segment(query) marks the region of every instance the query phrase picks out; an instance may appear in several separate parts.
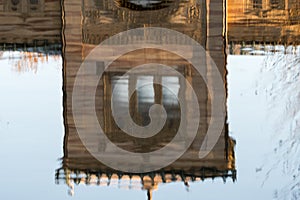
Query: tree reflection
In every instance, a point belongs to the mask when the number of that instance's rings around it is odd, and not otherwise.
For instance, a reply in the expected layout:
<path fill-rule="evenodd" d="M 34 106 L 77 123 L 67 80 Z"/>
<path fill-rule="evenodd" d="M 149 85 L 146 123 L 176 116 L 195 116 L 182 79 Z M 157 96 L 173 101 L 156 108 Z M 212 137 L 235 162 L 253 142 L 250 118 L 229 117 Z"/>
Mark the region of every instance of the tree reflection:
<path fill-rule="evenodd" d="M 46 53 L 35 52 L 17 51 L 0 51 L 0 59 L 7 59 L 9 63 L 13 68 L 13 70 L 17 71 L 19 73 L 32 72 L 37 73 L 38 68 L 39 64 L 49 63 L 48 62 L 49 55 L 55 61 L 59 60 L 61 56 L 59 54 L 55 55 L 50 55 Z"/>
<path fill-rule="evenodd" d="M 262 92 L 262 97 L 266 99 L 267 104 L 266 117 L 269 120 L 265 123 L 270 123 L 273 133 L 271 134 L 272 148 L 268 154 L 262 166 L 257 172 L 262 173 L 265 178 L 262 184 L 263 185 L 274 176 L 280 175 L 281 179 L 277 184 L 279 186 L 278 190 L 274 191 L 274 199 L 290 199 L 292 200 L 300 198 L 300 143 L 300 92 L 299 88 L 300 80 L 300 59 L 299 48 L 295 47 L 288 47 L 284 53 L 280 51 L 274 54 L 266 56 L 264 66 L 261 71 L 261 77 L 259 85 L 264 86 L 258 88 L 258 91 Z"/>

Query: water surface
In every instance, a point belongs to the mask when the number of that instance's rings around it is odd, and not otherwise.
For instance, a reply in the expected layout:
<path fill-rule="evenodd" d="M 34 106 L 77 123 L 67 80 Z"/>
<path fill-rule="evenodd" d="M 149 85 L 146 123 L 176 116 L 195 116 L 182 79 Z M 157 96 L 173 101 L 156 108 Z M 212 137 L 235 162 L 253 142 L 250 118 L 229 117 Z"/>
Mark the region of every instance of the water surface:
<path fill-rule="evenodd" d="M 1 93 L 0 116 L 0 144 L 1 170 L 0 197 L 12 199 L 87 199 L 109 199 L 148 199 L 197 199 L 201 196 L 210 199 L 299 199 L 299 139 L 298 135 L 299 123 L 299 79 L 300 55 L 299 40 L 299 6 L 297 1 L 243 1 L 228 0 L 226 7 L 216 1 L 102 1 L 64 2 L 62 7 L 59 1 L 38 1 L 37 6 L 26 3 L 13 5 L 8 1 L 2 2 L 0 37 L 1 44 L 0 59 L 0 89 Z M 81 63 L 93 48 L 108 37 L 120 32 L 139 27 L 155 27 L 155 26 L 168 28 L 184 33 L 199 42 L 214 60 L 226 82 L 227 106 L 225 127 L 216 146 L 207 158 L 200 160 L 196 156 L 207 127 L 207 122 L 210 118 L 210 101 L 207 89 L 202 79 L 189 64 L 174 55 L 163 52 L 149 50 L 132 52 L 120 58 L 121 62 L 115 62 L 99 83 L 96 94 L 99 123 L 103 125 L 109 138 L 124 149 L 137 152 L 152 151 L 165 145 L 173 138 L 178 128 L 180 109 L 176 97 L 184 96 L 188 99 L 188 92 L 183 86 L 180 78 L 171 74 L 166 74 L 159 77 L 147 74 L 134 74 L 117 81 L 124 72 L 136 64 L 150 61 L 168 63 L 192 84 L 198 95 L 202 116 L 196 140 L 183 156 L 171 165 L 155 172 L 144 174 L 131 174 L 114 170 L 93 158 L 82 144 L 77 134 L 72 115 L 72 94 L 75 75 Z M 168 88 L 155 85 L 146 85 L 136 92 L 130 102 L 130 112 L 133 119 L 138 125 L 146 125 L 150 123 L 148 108 L 154 103 L 164 104 L 168 114 L 168 119 L 158 138 L 153 136 L 151 145 L 145 140 L 140 140 L 124 135 L 113 121 L 109 108 L 112 89 L 118 85 L 120 90 L 117 101 L 121 107 L 127 103 L 129 85 L 140 86 L 152 79 L 160 79 Z M 95 139 L 95 147 L 99 152 L 105 150 L 105 145 Z M 159 55 L 150 57 L 144 55 Z M 129 65 L 122 65 L 126 61 Z M 99 62 L 97 67 L 103 66 Z"/>

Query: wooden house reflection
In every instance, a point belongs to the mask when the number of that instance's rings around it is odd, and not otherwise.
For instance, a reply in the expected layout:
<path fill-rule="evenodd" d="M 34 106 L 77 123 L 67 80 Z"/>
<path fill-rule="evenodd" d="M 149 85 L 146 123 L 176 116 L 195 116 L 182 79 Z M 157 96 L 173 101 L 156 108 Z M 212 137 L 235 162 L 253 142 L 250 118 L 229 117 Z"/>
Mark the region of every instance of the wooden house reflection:
<path fill-rule="evenodd" d="M 0 0 L 0 44 L 5 44 L 8 49 L 13 45 L 24 48 L 24 46 L 39 46 L 55 44 L 61 44 L 61 27 L 62 23 L 61 12 L 61 1 L 57 0 Z"/>
<path fill-rule="evenodd" d="M 198 180 L 207 178 L 222 177 L 231 177 L 235 179 L 234 141 L 229 137 L 226 125 L 217 144 L 211 153 L 204 160 L 198 160 L 196 154 L 207 128 L 210 117 L 210 101 L 206 85 L 190 64 L 180 58 L 165 52 L 147 50 L 120 58 L 122 62 L 130 63 L 134 61 L 142 63 L 148 62 L 169 64 L 180 73 L 194 86 L 198 95 L 202 117 L 199 132 L 195 141 L 185 155 L 176 162 L 160 171 L 144 174 L 126 174 L 110 169 L 93 158 L 81 143 L 76 130 L 72 114 L 72 95 L 75 76 L 80 64 L 95 46 L 111 36 L 126 30 L 141 27 L 163 27 L 178 31 L 191 37 L 202 45 L 215 62 L 225 81 L 226 47 L 227 43 L 247 43 L 251 42 L 268 43 L 299 44 L 300 23 L 299 16 L 299 0 L 247 0 L 243 1 L 233 0 L 226 1 L 212 0 L 159 0 L 155 1 L 143 0 L 103 0 L 63 1 L 63 9 L 61 1 L 55 0 L 0 0 L 0 42 L 2 50 L 15 50 L 19 47 L 28 52 L 27 45 L 47 49 L 53 44 L 63 44 L 64 72 L 64 120 L 65 125 L 64 154 L 62 168 L 57 171 L 57 180 L 64 179 L 68 185 L 75 183 L 88 183 L 103 184 L 110 183 L 117 179 L 123 179 L 140 180 L 144 189 L 156 188 L 157 184 L 161 182 Z M 175 97 L 180 96 L 188 97 L 188 91 L 181 87 L 182 78 L 167 73 L 160 77 L 139 75 L 131 76 L 124 80 L 119 98 L 121 104 L 126 97 L 126 89 L 131 85 L 140 85 L 147 80 L 159 79 L 169 85 L 173 92 L 174 97 L 163 87 L 156 85 L 144 88 L 133 95 L 130 107 L 130 112 L 135 122 L 141 125 L 149 124 L 149 119 L 146 114 L 153 103 L 164 104 L 169 114 L 168 120 L 159 138 L 151 138 L 158 146 L 147 145 L 146 141 L 134 139 L 122 134 L 114 122 L 109 109 L 111 93 L 116 81 L 130 67 L 116 64 L 103 76 L 99 84 L 97 95 L 98 118 L 111 140 L 126 149 L 138 151 L 150 151 L 164 146 L 175 134 L 178 122 L 178 115 L 180 108 Z M 211 76 L 211 66 L 207 63 L 206 75 Z M 105 145 L 99 141 L 96 148 L 105 149 Z M 156 56 L 151 58 L 146 58 L 149 53 Z M 101 67 L 103 63 L 98 63 L 97 67 Z M 30 51 L 41 51 L 36 48 Z M 63 29 L 63 37 L 60 36 Z"/>
<path fill-rule="evenodd" d="M 227 35 L 229 43 L 250 43 L 254 42 L 262 44 L 266 43 L 271 44 L 298 45 L 300 41 L 300 1 L 296 0 L 246 0 L 242 1 L 236 0 L 229 0 L 227 3 L 227 21 L 228 29 Z"/>
<path fill-rule="evenodd" d="M 224 123 L 224 129 L 215 147 L 207 157 L 201 160 L 198 157 L 198 151 L 205 135 L 211 118 L 210 109 L 210 99 L 206 85 L 201 77 L 187 61 L 176 55 L 168 52 L 150 49 L 138 50 L 122 56 L 109 67 L 99 83 L 96 94 L 96 107 L 98 119 L 108 138 L 123 149 L 136 152 L 146 152 L 158 149 L 167 144 L 174 136 L 178 127 L 180 107 L 176 99 L 179 95 L 189 99 L 189 91 L 182 87 L 182 78 L 172 74 L 164 74 L 160 76 L 138 74 L 123 78 L 121 83 L 116 80 L 134 66 L 147 63 L 160 63 L 170 66 L 179 72 L 194 88 L 198 96 L 201 116 L 200 127 L 195 140 L 185 154 L 174 163 L 160 170 L 142 174 L 126 173 L 109 168 L 94 158 L 83 145 L 76 130 L 72 113 L 72 94 L 75 77 L 81 63 L 93 48 L 108 37 L 120 32 L 139 27 L 162 27 L 172 29 L 184 33 L 199 42 L 206 50 L 214 60 L 221 74 L 225 75 L 224 31 L 223 4 L 216 0 L 206 1 L 197 0 L 181 1 L 155 1 L 155 3 L 149 3 L 150 1 L 119 0 L 113 1 L 107 0 L 99 1 L 85 0 L 83 4 L 71 1 L 64 1 L 64 8 L 65 17 L 64 26 L 64 119 L 65 126 L 64 149 L 64 155 L 61 168 L 57 170 L 56 181 L 64 180 L 72 188 L 79 183 L 100 185 L 119 184 L 121 188 L 127 180 L 127 187 L 138 187 L 148 190 L 148 196 L 151 197 L 151 192 L 160 182 L 182 181 L 187 185 L 189 181 L 202 180 L 209 178 L 221 177 L 225 180 L 230 176 L 234 181 L 236 177 L 234 151 L 234 141 L 228 136 L 227 125 Z M 110 107 L 110 99 L 112 91 L 116 84 L 121 84 L 117 100 L 121 105 L 125 103 L 128 96 L 128 87 L 142 85 L 145 81 L 158 79 L 168 85 L 169 90 L 159 85 L 146 86 L 135 92 L 130 101 L 130 113 L 133 119 L 137 124 L 144 125 L 149 123 L 148 110 L 153 103 L 163 104 L 168 114 L 168 119 L 162 131 L 148 141 L 131 137 L 125 134 L 118 128 L 113 119 Z M 95 140 L 94 148 L 105 152 L 105 143 Z M 90 71 L 96 74 L 98 69 L 103 67 L 103 63 L 96 63 L 95 68 Z M 211 76 L 211 66 L 207 62 L 206 76 Z M 89 116 L 84 116 L 88 123 Z"/>
<path fill-rule="evenodd" d="M 22 49 L 27 50 L 26 46 L 31 46 L 40 47 L 54 44 L 59 45 L 65 38 L 61 37 L 62 27 L 62 21 L 69 23 L 71 20 L 74 24 L 81 23 L 72 28 L 68 26 L 68 30 L 80 31 L 78 27 L 82 26 L 80 35 L 84 44 L 98 44 L 106 38 L 119 32 L 119 30 L 125 30 L 143 26 L 162 26 L 176 30 L 180 30 L 184 33 L 191 36 L 206 47 L 213 54 L 213 50 L 220 47 L 224 41 L 226 35 L 228 44 L 235 43 L 249 43 L 254 42 L 262 44 L 265 43 L 278 44 L 299 44 L 300 22 L 300 4 L 298 0 L 247 0 L 241 1 L 237 0 L 221 1 L 208 0 L 204 1 L 194 0 L 186 1 L 186 6 L 182 6 L 182 1 L 168 0 L 151 1 L 145 0 L 138 1 L 132 0 L 92 1 L 85 0 L 81 2 L 64 1 L 65 7 L 62 11 L 62 1 L 54 0 L 0 0 L 0 48 L 4 50 L 11 49 L 15 50 Z M 94 25 L 106 24 L 102 26 L 104 34 L 98 34 Z M 207 30 L 207 34 L 199 34 L 203 29 Z M 119 28 L 111 28 L 116 24 Z M 213 59 L 218 59 L 217 53 Z M 71 8 L 78 9 L 71 12 Z M 225 57 L 221 56 L 220 62 Z M 83 7 L 78 11 L 82 3 Z M 141 12 L 145 15 L 137 14 Z"/>

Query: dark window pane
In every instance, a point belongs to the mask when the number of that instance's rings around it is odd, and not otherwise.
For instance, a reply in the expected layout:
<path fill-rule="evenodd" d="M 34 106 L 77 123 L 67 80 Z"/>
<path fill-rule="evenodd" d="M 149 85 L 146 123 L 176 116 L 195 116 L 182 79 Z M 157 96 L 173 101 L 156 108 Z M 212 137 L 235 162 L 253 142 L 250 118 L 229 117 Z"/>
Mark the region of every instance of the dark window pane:
<path fill-rule="evenodd" d="M 38 0 L 30 0 L 30 4 L 38 5 L 37 4 L 39 3 Z"/>
<path fill-rule="evenodd" d="M 257 9 L 261 9 L 262 7 L 262 0 L 253 0 L 253 8 Z"/>
<path fill-rule="evenodd" d="M 270 7 L 276 9 L 284 9 L 285 5 L 285 4 L 284 0 L 270 0 Z"/>
<path fill-rule="evenodd" d="M 17 5 L 20 3 L 20 0 L 11 0 L 12 5 L 16 6 Z"/>

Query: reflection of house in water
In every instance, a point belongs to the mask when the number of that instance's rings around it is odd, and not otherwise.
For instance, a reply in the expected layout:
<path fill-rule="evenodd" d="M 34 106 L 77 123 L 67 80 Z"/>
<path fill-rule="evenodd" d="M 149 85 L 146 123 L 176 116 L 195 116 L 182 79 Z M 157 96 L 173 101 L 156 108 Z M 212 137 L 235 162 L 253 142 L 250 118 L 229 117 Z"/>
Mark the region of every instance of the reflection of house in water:
<path fill-rule="evenodd" d="M 65 19 L 64 24 L 64 90 L 65 94 L 64 101 L 64 117 L 65 123 L 64 154 L 62 168 L 57 171 L 56 181 L 64 179 L 69 186 L 75 183 L 95 184 L 102 185 L 117 183 L 120 178 L 122 183 L 128 181 L 131 188 L 142 183 L 141 187 L 148 190 L 148 195 L 151 196 L 150 191 L 156 188 L 158 183 L 176 181 L 180 180 L 185 182 L 209 178 L 222 177 L 225 181 L 227 177 L 235 178 L 234 143 L 228 135 L 226 124 L 214 149 L 203 159 L 199 160 L 198 155 L 200 147 L 206 133 L 210 119 L 211 121 L 210 100 L 206 85 L 201 77 L 188 62 L 176 55 L 168 52 L 150 49 L 131 52 L 127 55 L 121 56 L 118 61 L 112 64 L 99 83 L 96 94 L 96 102 L 97 116 L 109 139 L 119 146 L 129 151 L 140 152 L 146 152 L 158 149 L 167 144 L 174 136 L 178 127 L 180 107 L 175 97 L 182 96 L 188 99 L 190 94 L 182 85 L 182 79 L 175 75 L 167 74 L 157 77 L 153 75 L 132 75 L 122 79 L 118 101 L 121 106 L 128 95 L 127 88 L 131 85 L 141 85 L 148 80 L 158 79 L 172 88 L 173 95 L 163 87 L 156 85 L 141 88 L 132 97 L 130 103 L 130 114 L 137 124 L 144 125 L 149 123 L 148 110 L 149 106 L 154 103 L 164 104 L 168 114 L 168 119 L 162 131 L 148 141 L 131 137 L 122 132 L 116 125 L 112 117 L 110 106 L 110 100 L 112 89 L 117 84 L 116 80 L 127 70 L 137 65 L 147 63 L 163 63 L 174 68 L 193 86 L 198 96 L 201 116 L 200 127 L 195 140 L 185 154 L 172 164 L 158 171 L 141 174 L 125 173 L 111 169 L 98 161 L 89 153 L 80 140 L 75 126 L 72 114 L 72 92 L 76 73 L 84 59 L 95 46 L 107 38 L 120 32 L 139 27 L 164 27 L 184 33 L 199 42 L 207 51 L 216 63 L 221 74 L 225 75 L 225 65 L 223 21 L 223 4 L 216 0 L 206 1 L 197 0 L 181 1 L 156 1 L 152 4 L 147 1 L 106 0 L 100 1 L 85 0 L 83 5 L 73 1 L 65 1 L 64 6 Z M 94 149 L 105 152 L 105 145 L 95 138 Z M 97 69 L 103 67 L 103 63 L 97 63 L 93 73 L 97 74 Z M 211 76 L 209 63 L 207 63 L 206 76 Z M 84 116 L 88 125 L 90 116 Z"/>
<path fill-rule="evenodd" d="M 172 23 L 164 23 L 165 27 L 177 30 L 184 26 L 188 26 L 190 30 L 183 31 L 198 41 L 203 41 L 202 44 L 220 46 L 217 43 L 223 42 L 223 39 L 212 32 L 221 33 L 223 28 L 223 24 L 222 13 L 217 14 L 213 13 L 214 17 L 210 18 L 213 12 L 223 12 L 224 10 L 220 8 L 222 2 L 218 1 L 206 1 L 209 8 L 208 10 L 199 9 L 198 4 L 206 4 L 196 0 L 188 2 L 189 6 L 182 7 L 179 1 L 167 1 L 163 0 L 159 1 L 115 0 L 111 2 L 101 1 L 85 1 L 85 7 L 82 14 L 84 17 L 83 32 L 82 36 L 85 43 L 98 43 L 107 37 L 117 32 L 116 29 L 109 30 L 110 26 L 103 26 L 105 34 L 96 34 L 93 30 L 94 23 L 99 24 L 112 24 L 113 21 L 117 22 L 119 29 L 123 30 L 141 26 L 142 24 L 154 26 L 160 26 L 162 22 L 172 21 Z M 268 43 L 299 44 L 300 20 L 300 2 L 297 0 L 247 0 L 243 1 L 235 0 L 230 0 L 226 2 L 227 12 L 227 25 L 226 29 L 229 43 L 249 43 L 251 42 Z M 61 44 L 61 24 L 62 18 L 61 5 L 61 1 L 55 0 L 0 0 L 0 47 L 3 49 L 20 49 L 21 47 L 34 45 L 41 46 L 49 44 Z M 198 35 L 198 30 L 206 27 L 207 24 L 208 42 L 204 41 L 205 37 L 203 35 Z M 78 21 L 81 15 L 73 16 L 68 20 Z M 145 16 L 141 17 L 137 12 L 145 12 Z M 207 15 L 208 17 L 206 21 L 198 21 Z M 105 10 L 105 17 L 100 11 Z M 75 3 L 69 2 L 65 4 L 73 4 Z M 144 23 L 146 17 L 148 22 Z M 208 20 L 213 23 L 207 23 Z"/>
<path fill-rule="evenodd" d="M 293 45 L 299 44 L 300 40 L 300 0 L 246 0 L 242 1 L 238 0 L 229 0 L 227 3 L 227 22 L 228 26 L 227 31 L 228 42 L 241 43 L 243 42 L 248 43 L 255 41 L 261 43 L 268 43 L 295 44 Z"/>
<path fill-rule="evenodd" d="M 48 60 L 48 55 L 54 55 L 55 58 L 59 59 L 61 52 L 61 0 L 0 0 L 0 51 L 20 51 L 16 57 L 12 56 L 8 58 L 12 60 L 12 64 L 18 72 L 31 71 L 36 72 L 38 63 L 42 63 Z"/>
<path fill-rule="evenodd" d="M 0 44 L 5 44 L 6 49 L 12 48 L 16 49 L 20 47 L 29 46 L 39 46 L 53 44 L 61 44 L 61 1 L 57 0 L 0 0 Z"/>

